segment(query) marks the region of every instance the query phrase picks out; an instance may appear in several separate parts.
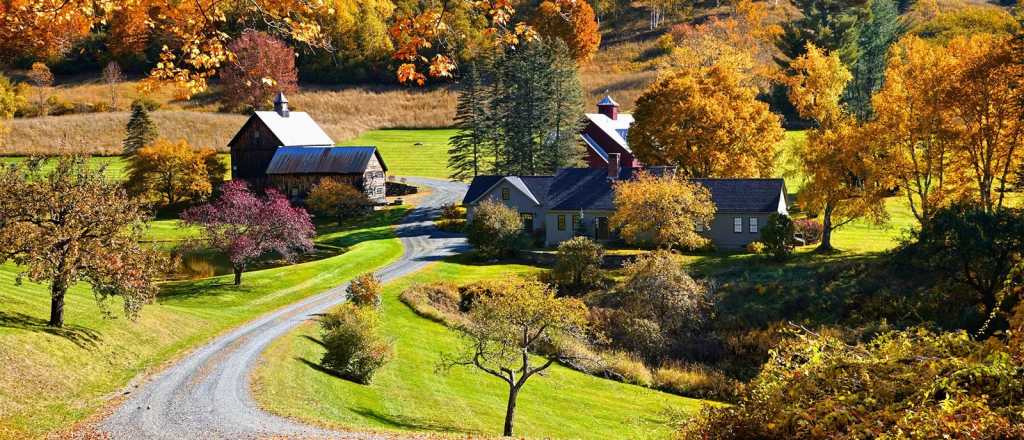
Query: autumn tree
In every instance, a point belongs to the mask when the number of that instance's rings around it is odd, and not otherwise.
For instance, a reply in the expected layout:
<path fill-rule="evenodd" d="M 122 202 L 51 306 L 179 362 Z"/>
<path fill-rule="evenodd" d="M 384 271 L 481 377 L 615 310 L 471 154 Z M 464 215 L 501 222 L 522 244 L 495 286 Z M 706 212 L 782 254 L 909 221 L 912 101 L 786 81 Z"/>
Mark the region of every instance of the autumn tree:
<path fill-rule="evenodd" d="M 586 289 L 593 287 L 602 279 L 601 266 L 603 262 L 604 250 L 600 244 L 585 236 L 578 236 L 562 242 L 558 245 L 555 265 L 551 272 L 552 279 L 560 286 L 564 287 L 569 293 L 576 294 L 585 293 Z"/>
<path fill-rule="evenodd" d="M 831 235 L 834 230 L 860 218 L 866 218 L 875 223 L 882 223 L 888 219 L 884 201 L 891 187 L 883 170 L 886 158 L 878 145 L 843 107 L 840 101 L 851 75 L 836 53 L 826 55 L 822 50 L 808 44 L 807 53 L 793 61 L 791 65 L 796 74 L 788 79 L 790 100 L 802 117 L 813 120 L 818 125 L 809 132 L 806 144 L 800 154 L 803 170 L 807 180 L 800 194 L 801 204 L 811 212 L 819 212 L 823 219 L 823 233 L 818 251 L 832 251 Z"/>
<path fill-rule="evenodd" d="M 683 68 L 670 74 L 663 75 L 638 98 L 634 116 L 637 122 L 629 129 L 629 145 L 640 161 L 651 164 L 675 165 L 685 177 L 768 177 L 772 172 L 775 146 L 782 138 L 784 134 L 779 117 L 770 111 L 768 105 L 757 99 L 757 88 L 744 84 L 738 72 L 718 65 L 708 68 Z"/>
<path fill-rule="evenodd" d="M 511 254 L 520 245 L 523 232 L 523 223 L 517 211 L 499 202 L 487 199 L 474 208 L 472 218 L 467 224 L 467 240 L 475 249 L 478 255 L 485 259 L 499 258 Z"/>
<path fill-rule="evenodd" d="M 593 9 L 587 1 L 569 0 L 543 0 L 537 8 L 531 23 L 539 34 L 546 37 L 558 38 L 565 42 L 573 59 L 580 63 L 592 59 L 600 46 L 601 36 Z"/>
<path fill-rule="evenodd" d="M 5 137 L 7 128 L 3 126 L 3 121 L 11 119 L 17 110 L 24 102 L 23 90 L 10 81 L 10 79 L 0 73 L 0 141 Z"/>
<path fill-rule="evenodd" d="M 111 109 L 117 109 L 117 85 L 124 81 L 124 75 L 118 63 L 114 61 L 110 61 L 105 67 L 103 71 L 103 79 L 107 84 L 109 88 L 111 101 Z"/>
<path fill-rule="evenodd" d="M 148 215 L 138 202 L 128 197 L 120 184 L 106 179 L 102 169 L 90 167 L 86 157 L 64 157 L 57 159 L 54 167 L 47 172 L 40 161 L 32 160 L 26 163 L 0 165 L 0 261 L 10 261 L 23 268 L 17 281 L 26 278 L 34 282 L 50 282 L 51 310 L 48 325 L 60 328 L 64 323 L 64 303 L 67 290 L 79 282 L 88 282 L 103 310 L 108 299 L 114 296 L 122 296 L 125 316 L 135 318 L 144 304 L 151 302 L 158 291 L 154 281 L 166 263 L 160 253 L 140 243 Z"/>
<path fill-rule="evenodd" d="M 287 46 L 283 41 L 263 32 L 248 30 L 227 46 L 236 55 L 236 61 L 226 66 L 221 73 L 224 99 L 228 105 L 235 108 L 245 105 L 258 110 L 266 106 L 277 92 L 291 93 L 298 89 L 294 50 Z"/>
<path fill-rule="evenodd" d="M 910 33 L 919 37 L 941 45 L 946 45 L 955 38 L 978 34 L 990 34 L 1006 36 L 1019 32 L 1021 26 L 1011 13 L 1004 9 L 980 5 L 976 6 L 967 6 L 944 11 L 929 20 L 922 20 L 910 29 Z"/>
<path fill-rule="evenodd" d="M 315 229 L 307 212 L 290 204 L 286 197 L 270 188 L 262 198 L 253 193 L 244 181 L 232 181 L 221 186 L 220 197 L 210 203 L 192 208 L 182 213 L 181 217 L 185 224 L 202 227 L 204 238 L 211 247 L 227 255 L 233 267 L 235 285 L 240 285 L 242 274 L 249 264 L 272 252 L 290 261 L 298 254 L 312 250 Z"/>
<path fill-rule="evenodd" d="M 41 62 L 34 62 L 28 74 L 28 80 L 36 87 L 38 111 L 41 116 L 47 115 L 46 98 L 46 88 L 53 85 L 54 77 L 47 65 Z"/>
<path fill-rule="evenodd" d="M 363 191 L 350 184 L 341 182 L 333 178 L 322 178 L 309 192 L 306 202 L 310 209 L 317 214 L 338 219 L 353 218 L 364 214 L 372 208 L 372 203 Z"/>
<path fill-rule="evenodd" d="M 614 203 L 616 210 L 610 220 L 610 227 L 620 230 L 621 235 L 629 242 L 651 242 L 660 247 L 700 248 L 706 244 L 708 240 L 697 232 L 698 227 L 709 228 L 715 214 L 715 206 L 711 199 L 709 190 L 701 184 L 667 175 L 659 176 L 641 172 L 636 178 L 617 182 L 614 188 Z"/>
<path fill-rule="evenodd" d="M 538 281 L 508 278 L 496 284 L 490 293 L 474 300 L 465 325 L 457 328 L 463 340 L 461 351 L 444 355 L 441 367 L 471 366 L 505 381 L 509 389 L 503 435 L 512 437 L 518 396 L 528 379 L 548 368 L 556 362 L 569 360 L 562 355 L 541 348 L 557 340 L 564 342 L 584 340 L 587 326 L 587 308 L 580 300 L 573 298 L 557 298 L 554 289 Z M 540 356 L 540 364 L 533 363 Z"/>
<path fill-rule="evenodd" d="M 333 5 L 334 13 L 320 17 L 323 38 L 330 45 L 331 50 L 300 50 L 298 60 L 299 68 L 304 78 L 318 82 L 365 81 L 392 75 L 387 72 L 389 59 L 394 47 L 387 29 L 396 13 L 396 5 L 390 0 L 334 0 Z"/>
<path fill-rule="evenodd" d="M 208 148 L 195 150 L 184 140 L 174 141 L 159 139 L 152 144 L 139 149 L 129 158 L 128 179 L 125 184 L 130 194 L 148 199 L 155 199 L 165 206 L 173 206 L 185 200 L 203 200 L 212 193 L 213 187 L 219 180 L 213 182 L 208 166 L 218 169 L 223 177 L 224 166 L 215 163 L 220 161 L 215 151 Z"/>
<path fill-rule="evenodd" d="M 123 142 L 123 154 L 130 155 L 139 149 L 152 144 L 157 138 L 157 130 L 156 126 L 149 115 L 150 110 L 146 103 L 136 99 L 131 106 L 131 114 L 126 127 L 126 137 Z"/>
<path fill-rule="evenodd" d="M 148 6 L 141 2 L 129 3 L 113 12 L 110 17 L 110 29 L 108 33 L 107 45 L 113 56 L 119 59 L 135 56 L 145 51 L 146 47 L 153 35 L 154 30 L 148 24 L 152 22 L 149 16 Z"/>

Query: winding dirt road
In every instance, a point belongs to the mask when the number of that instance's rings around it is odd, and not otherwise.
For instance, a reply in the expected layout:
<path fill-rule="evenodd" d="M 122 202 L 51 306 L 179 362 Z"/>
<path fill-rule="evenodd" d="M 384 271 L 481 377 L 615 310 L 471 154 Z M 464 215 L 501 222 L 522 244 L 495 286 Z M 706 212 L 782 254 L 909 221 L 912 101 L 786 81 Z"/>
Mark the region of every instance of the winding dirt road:
<path fill-rule="evenodd" d="M 281 437 L 322 438 L 376 438 L 373 434 L 351 433 L 328 431 L 272 415 L 259 409 L 250 392 L 250 376 L 261 354 L 271 341 L 283 336 L 302 322 L 344 301 L 346 284 L 337 287 L 278 310 L 248 323 L 196 350 L 164 371 L 149 378 L 135 389 L 111 415 L 99 423 L 99 428 L 115 439 L 231 439 Z M 382 281 L 389 281 L 411 273 L 436 260 L 463 250 L 466 245 L 463 238 L 441 232 L 434 228 L 431 220 L 441 205 L 461 199 L 467 187 L 463 184 L 431 179 L 409 178 L 413 184 L 431 187 L 432 191 L 395 229 L 406 251 L 401 259 L 377 272 Z"/>

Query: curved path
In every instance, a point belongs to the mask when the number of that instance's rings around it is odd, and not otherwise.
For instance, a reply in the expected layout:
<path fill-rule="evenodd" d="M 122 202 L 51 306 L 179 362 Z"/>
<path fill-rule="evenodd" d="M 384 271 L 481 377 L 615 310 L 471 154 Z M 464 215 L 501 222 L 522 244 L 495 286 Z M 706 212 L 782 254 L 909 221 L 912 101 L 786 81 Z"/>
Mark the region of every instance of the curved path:
<path fill-rule="evenodd" d="M 327 438 L 374 438 L 376 435 L 327 431 L 266 413 L 258 408 L 250 390 L 251 373 L 261 354 L 270 342 L 282 336 L 310 317 L 344 301 L 346 284 L 293 304 L 252 321 L 194 351 L 164 371 L 151 377 L 143 383 L 108 417 L 98 427 L 116 439 L 230 439 L 276 437 Z M 461 199 L 467 188 L 464 184 L 431 179 L 409 178 L 410 182 L 433 190 L 395 229 L 406 251 L 400 260 L 376 272 L 383 281 L 392 280 L 418 270 L 431 262 L 462 250 L 466 245 L 463 238 L 437 231 L 431 220 L 441 205 Z"/>

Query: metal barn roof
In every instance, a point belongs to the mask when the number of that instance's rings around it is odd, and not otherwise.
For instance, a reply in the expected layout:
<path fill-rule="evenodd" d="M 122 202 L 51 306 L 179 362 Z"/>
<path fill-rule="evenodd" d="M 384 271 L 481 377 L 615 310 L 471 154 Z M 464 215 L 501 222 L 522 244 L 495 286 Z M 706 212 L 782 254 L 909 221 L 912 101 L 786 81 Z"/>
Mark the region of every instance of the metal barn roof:
<path fill-rule="evenodd" d="M 267 174 L 340 174 L 361 173 L 365 171 L 371 158 L 375 156 L 385 171 L 387 171 L 387 167 L 376 147 L 350 147 L 314 146 L 312 147 L 281 147 L 277 149 L 267 169 Z"/>

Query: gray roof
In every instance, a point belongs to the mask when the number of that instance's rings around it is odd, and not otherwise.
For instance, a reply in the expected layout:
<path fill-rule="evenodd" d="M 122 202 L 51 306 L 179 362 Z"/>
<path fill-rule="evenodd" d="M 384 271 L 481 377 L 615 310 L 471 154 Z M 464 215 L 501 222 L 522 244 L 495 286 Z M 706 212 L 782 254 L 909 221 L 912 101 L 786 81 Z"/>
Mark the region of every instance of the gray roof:
<path fill-rule="evenodd" d="M 277 149 L 267 169 L 267 174 L 341 174 L 362 173 L 366 171 L 370 159 L 375 156 L 385 171 L 387 167 L 376 147 L 281 147 Z"/>
<path fill-rule="evenodd" d="M 282 146 L 326 146 L 336 144 L 306 112 L 289 112 L 289 117 L 283 117 L 275 111 L 257 111 L 253 116 L 264 123 L 278 139 Z"/>
<path fill-rule="evenodd" d="M 587 210 L 614 211 L 614 183 L 607 178 L 607 171 L 602 168 L 562 168 L 553 176 L 526 176 L 516 177 L 546 209 L 557 211 L 570 211 Z M 780 206 L 780 197 L 784 197 L 785 186 L 782 179 L 693 179 L 708 188 L 719 213 L 754 213 L 777 212 Z M 500 182 L 509 178 L 501 176 L 478 176 L 472 182 L 463 201 L 464 205 L 474 203 Z M 639 169 L 622 168 L 618 180 L 630 180 Z M 667 167 L 651 167 L 646 170 L 657 174 L 668 171 Z"/>

